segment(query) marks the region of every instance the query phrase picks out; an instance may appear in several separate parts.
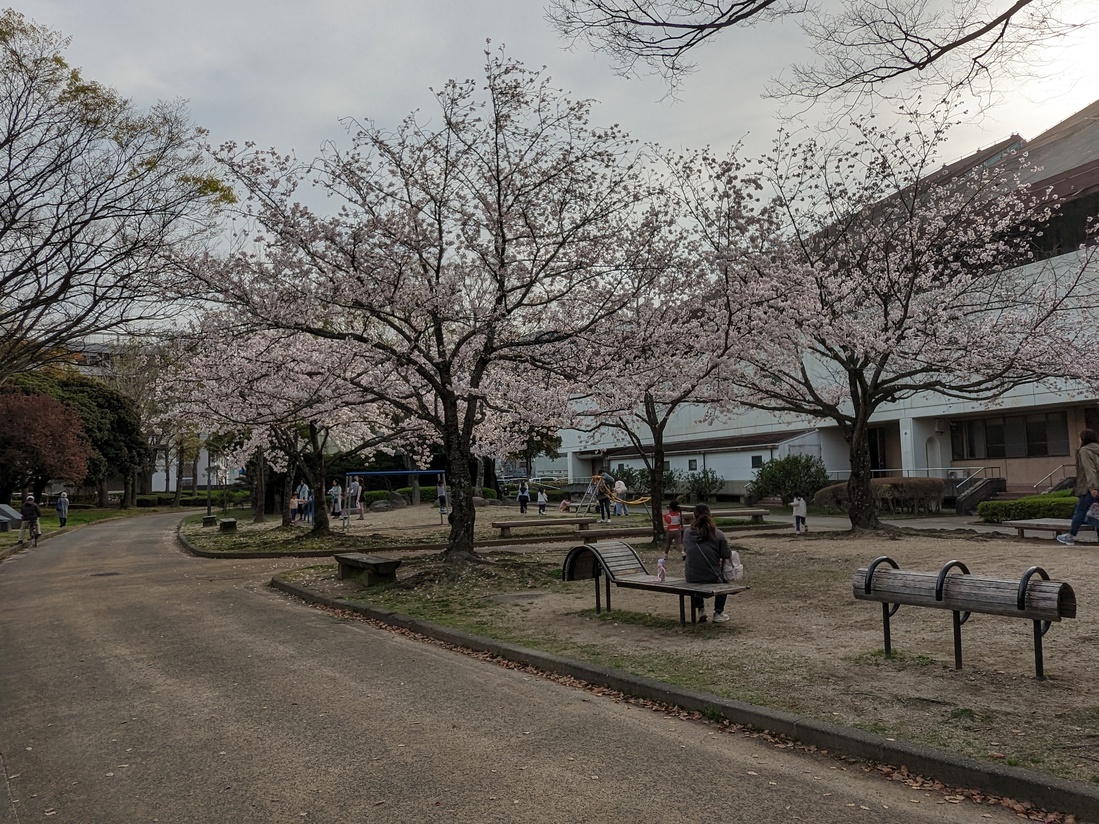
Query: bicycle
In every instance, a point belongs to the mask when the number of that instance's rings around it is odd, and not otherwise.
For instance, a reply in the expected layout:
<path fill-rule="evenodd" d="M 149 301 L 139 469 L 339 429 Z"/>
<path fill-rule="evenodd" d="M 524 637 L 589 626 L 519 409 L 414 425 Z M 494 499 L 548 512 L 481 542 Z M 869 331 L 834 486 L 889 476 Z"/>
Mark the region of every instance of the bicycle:
<path fill-rule="evenodd" d="M 40 523 L 40 519 L 36 519 L 32 522 L 30 530 L 32 546 L 37 548 L 38 539 L 41 534 Z"/>

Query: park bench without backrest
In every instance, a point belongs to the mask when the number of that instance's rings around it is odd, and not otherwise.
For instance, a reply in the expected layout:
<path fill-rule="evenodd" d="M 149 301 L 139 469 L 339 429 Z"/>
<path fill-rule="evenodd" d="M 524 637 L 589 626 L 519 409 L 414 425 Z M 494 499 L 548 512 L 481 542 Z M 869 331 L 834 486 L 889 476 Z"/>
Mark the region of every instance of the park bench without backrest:
<path fill-rule="evenodd" d="M 501 538 L 511 537 L 511 530 L 515 528 L 538 527 L 543 527 L 561 525 L 575 525 L 578 530 L 585 531 L 591 525 L 596 523 L 596 519 L 588 517 L 564 518 L 553 516 L 546 516 L 538 519 L 502 521 L 491 522 L 491 526 L 495 529 L 499 529 Z"/>
<path fill-rule="evenodd" d="M 1076 617 L 1076 600 L 1072 587 L 1066 583 L 1051 580 L 1042 567 L 1032 566 L 1017 580 L 972 575 L 962 561 L 950 561 L 938 572 L 901 570 L 893 559 L 881 555 L 869 567 L 856 570 L 852 583 L 855 599 L 882 602 L 885 656 L 891 658 L 890 618 L 902 604 L 951 610 L 953 614 L 955 669 L 962 669 L 961 626 L 974 613 L 1022 618 L 1033 621 L 1036 678 L 1044 679 L 1042 639 L 1053 621 Z M 957 569 L 962 574 L 948 574 Z"/>
<path fill-rule="evenodd" d="M 1024 538 L 1026 530 L 1054 533 L 1054 536 L 1070 532 L 1071 526 L 1071 519 L 1046 518 L 1037 519 L 1011 520 L 1002 522 L 1003 526 L 1017 529 L 1017 537 Z"/>
<path fill-rule="evenodd" d="M 752 524 L 764 524 L 763 517 L 770 514 L 770 510 L 764 509 L 730 509 L 728 510 L 711 510 L 711 516 L 716 519 L 726 518 L 737 519 L 748 518 Z M 693 512 L 685 509 L 682 513 L 685 525 L 693 522 Z"/>
<path fill-rule="evenodd" d="M 338 579 L 344 579 L 358 577 L 365 586 L 372 586 L 380 584 L 397 582 L 396 571 L 402 563 L 401 559 L 394 559 L 363 553 L 338 553 L 334 555 L 338 565 Z"/>
<path fill-rule="evenodd" d="M 662 581 L 649 573 L 637 553 L 631 546 L 619 541 L 600 541 L 575 547 L 567 554 L 562 570 L 564 580 L 594 579 L 595 587 L 596 613 L 601 612 L 600 576 L 604 579 L 607 612 L 611 610 L 611 582 L 620 587 L 670 593 L 679 596 L 680 624 L 686 626 L 686 600 L 691 594 L 709 598 L 719 594 L 734 595 L 750 589 L 748 585 L 719 583 L 689 583 L 683 578 L 668 578 Z M 691 624 L 697 623 L 697 612 L 691 600 Z"/>

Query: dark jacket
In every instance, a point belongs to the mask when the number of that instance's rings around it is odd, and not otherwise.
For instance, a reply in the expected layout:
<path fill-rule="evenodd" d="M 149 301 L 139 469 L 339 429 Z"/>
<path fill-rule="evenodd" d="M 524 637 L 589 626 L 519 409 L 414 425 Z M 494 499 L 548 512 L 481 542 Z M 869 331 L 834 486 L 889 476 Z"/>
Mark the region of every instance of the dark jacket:
<path fill-rule="evenodd" d="M 40 510 L 36 502 L 32 500 L 25 500 L 22 506 L 21 513 L 22 520 L 27 521 L 36 520 L 40 518 Z"/>

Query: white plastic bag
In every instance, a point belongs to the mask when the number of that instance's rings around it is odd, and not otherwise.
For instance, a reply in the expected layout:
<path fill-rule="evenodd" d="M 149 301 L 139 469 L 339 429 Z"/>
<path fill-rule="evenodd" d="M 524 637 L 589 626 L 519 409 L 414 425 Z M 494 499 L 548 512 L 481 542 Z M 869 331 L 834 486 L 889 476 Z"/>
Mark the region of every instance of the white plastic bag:
<path fill-rule="evenodd" d="M 722 577 L 724 582 L 731 583 L 742 580 L 744 575 L 744 568 L 738 552 L 733 550 L 730 558 L 724 560 L 722 570 Z"/>

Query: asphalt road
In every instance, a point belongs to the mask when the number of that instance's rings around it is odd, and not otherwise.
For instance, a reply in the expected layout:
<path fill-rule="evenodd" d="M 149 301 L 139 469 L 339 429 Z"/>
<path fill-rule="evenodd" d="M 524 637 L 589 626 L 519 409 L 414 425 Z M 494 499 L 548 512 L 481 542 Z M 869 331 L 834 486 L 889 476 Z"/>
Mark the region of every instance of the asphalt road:
<path fill-rule="evenodd" d="M 294 562 L 205 560 L 185 555 L 173 541 L 174 515 L 105 523 L 54 538 L 0 565 L 0 822 L 203 822 L 671 822 L 720 820 L 750 822 L 1017 822 L 1015 814 L 915 791 L 831 759 L 778 749 L 761 740 L 716 732 L 713 726 L 672 718 L 305 607 L 266 588 L 271 572 Z"/>

